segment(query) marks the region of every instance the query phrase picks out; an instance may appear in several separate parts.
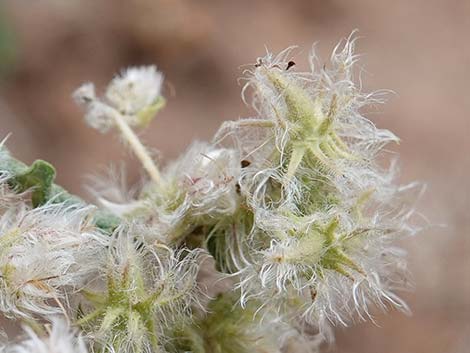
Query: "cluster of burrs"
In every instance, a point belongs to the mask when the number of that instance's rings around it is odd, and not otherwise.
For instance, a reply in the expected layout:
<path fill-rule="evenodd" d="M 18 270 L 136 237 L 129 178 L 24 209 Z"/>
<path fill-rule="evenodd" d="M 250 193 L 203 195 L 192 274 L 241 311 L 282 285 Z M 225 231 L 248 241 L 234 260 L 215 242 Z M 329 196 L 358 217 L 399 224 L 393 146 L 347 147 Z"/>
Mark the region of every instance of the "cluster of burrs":
<path fill-rule="evenodd" d="M 421 189 L 417 184 L 401 186 L 394 183 L 394 164 L 387 168 L 382 147 L 399 139 L 389 131 L 379 129 L 363 116 L 364 109 L 382 101 L 382 93 L 363 93 L 357 83 L 355 39 L 347 39 L 335 48 L 327 65 L 320 62 L 312 49 L 309 72 L 297 72 L 290 48 L 275 56 L 269 52 L 244 72 L 243 100 L 254 108 L 254 117 L 224 123 L 210 143 L 194 142 L 180 158 L 161 169 L 134 129 L 148 125 L 165 104 L 162 94 L 163 75 L 153 66 L 130 68 L 113 79 L 102 96 L 96 94 L 94 84 L 85 84 L 74 93 L 75 100 L 86 109 L 85 120 L 103 134 L 114 129 L 138 159 L 148 177 L 138 188 L 127 188 L 124 173 L 112 172 L 92 185 L 97 206 L 91 205 L 54 184 L 55 170 L 49 163 L 39 160 L 28 166 L 14 159 L 1 143 L 0 156 L 0 310 L 4 317 L 25 324 L 27 337 L 4 345 L 3 352 L 30 353 L 74 352 L 159 353 L 245 353 L 318 352 L 321 342 L 330 338 L 334 324 L 347 325 L 358 320 L 373 319 L 373 308 L 409 310 L 395 290 L 408 286 L 403 252 L 394 245 L 397 238 L 413 234 L 417 228 L 412 221 L 414 200 Z"/>

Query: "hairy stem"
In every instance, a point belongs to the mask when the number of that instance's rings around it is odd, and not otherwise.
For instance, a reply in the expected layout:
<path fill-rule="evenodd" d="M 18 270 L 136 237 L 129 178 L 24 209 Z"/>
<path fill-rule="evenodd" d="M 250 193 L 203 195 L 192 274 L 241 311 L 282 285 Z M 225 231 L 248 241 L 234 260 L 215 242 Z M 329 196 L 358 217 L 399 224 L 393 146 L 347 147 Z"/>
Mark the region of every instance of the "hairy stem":
<path fill-rule="evenodd" d="M 140 161 L 147 172 L 153 181 L 158 185 L 160 185 L 161 181 L 160 173 L 156 165 L 150 155 L 148 151 L 134 132 L 127 123 L 122 115 L 118 111 L 114 110 L 112 116 L 117 126 L 125 140 L 128 142 L 134 153 Z"/>

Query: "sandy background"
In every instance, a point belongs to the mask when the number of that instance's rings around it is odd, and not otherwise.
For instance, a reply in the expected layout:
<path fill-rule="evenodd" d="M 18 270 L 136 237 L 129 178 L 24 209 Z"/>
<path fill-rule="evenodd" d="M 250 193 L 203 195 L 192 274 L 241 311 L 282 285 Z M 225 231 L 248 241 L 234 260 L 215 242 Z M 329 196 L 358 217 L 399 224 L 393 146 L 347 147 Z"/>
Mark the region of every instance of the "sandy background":
<path fill-rule="evenodd" d="M 415 278 L 415 291 L 405 295 L 414 313 L 411 318 L 398 313 L 377 316 L 378 326 L 368 323 L 345 329 L 338 329 L 336 345 L 329 351 L 345 353 L 463 353 L 470 352 L 470 170 L 470 0 L 394 0 L 272 1 L 92 0 L 0 0 L 0 137 L 12 132 L 8 145 L 18 157 L 28 162 L 40 157 L 52 162 L 58 170 L 58 182 L 74 192 L 86 196 L 84 176 L 101 167 L 124 160 L 132 172 L 137 164 L 115 138 L 102 135 L 86 127 L 78 110 L 70 98 L 70 92 L 83 81 L 92 80 L 102 87 L 120 68 L 130 65 L 155 63 L 166 74 L 168 106 L 142 136 L 147 144 L 159 150 L 162 162 L 178 155 L 192 139 L 209 139 L 222 121 L 248 115 L 249 111 L 241 104 L 237 79 L 241 74 L 240 65 L 254 62 L 264 51 L 264 45 L 275 51 L 297 43 L 302 49 L 295 58 L 300 65 L 304 61 L 312 42 L 319 41 L 319 49 L 325 60 L 335 43 L 356 28 L 360 29 L 358 51 L 364 54 L 361 63 L 367 71 L 363 78 L 366 89 L 388 88 L 398 93 L 370 117 L 378 126 L 390 128 L 403 139 L 395 150 L 401 153 L 402 181 L 420 180 L 428 183 L 428 191 L 418 206 L 434 226 L 404 244 L 409 251 L 410 268 Z M 130 172 L 130 180 L 136 180 L 139 176 Z"/>

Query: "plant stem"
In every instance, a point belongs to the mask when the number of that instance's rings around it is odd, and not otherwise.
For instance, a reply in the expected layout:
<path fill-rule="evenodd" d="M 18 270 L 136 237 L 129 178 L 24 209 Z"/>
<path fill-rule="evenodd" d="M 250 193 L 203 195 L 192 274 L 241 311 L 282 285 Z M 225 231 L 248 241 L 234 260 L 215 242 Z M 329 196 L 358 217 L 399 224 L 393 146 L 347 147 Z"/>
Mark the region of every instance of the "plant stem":
<path fill-rule="evenodd" d="M 114 110 L 112 116 L 116 124 L 122 135 L 129 144 L 135 154 L 142 164 L 144 168 L 147 172 L 153 181 L 158 185 L 160 185 L 161 181 L 160 173 L 156 165 L 150 156 L 148 151 L 139 139 L 135 133 L 130 127 L 127 123 L 122 115 L 118 111 Z"/>

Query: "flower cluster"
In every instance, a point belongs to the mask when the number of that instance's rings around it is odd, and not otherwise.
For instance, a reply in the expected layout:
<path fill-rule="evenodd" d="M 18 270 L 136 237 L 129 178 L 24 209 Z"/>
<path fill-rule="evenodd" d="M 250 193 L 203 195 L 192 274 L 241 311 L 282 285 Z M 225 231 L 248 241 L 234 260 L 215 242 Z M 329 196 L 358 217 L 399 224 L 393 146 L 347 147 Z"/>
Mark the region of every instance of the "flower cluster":
<path fill-rule="evenodd" d="M 17 197 L 15 198 L 7 192 L 0 198 L 0 311 L 6 316 L 12 318 L 28 318 L 66 312 L 65 306 L 69 295 L 81 289 L 90 277 L 94 275 L 101 266 L 102 252 L 108 242 L 108 237 L 94 230 L 90 215 L 94 208 L 89 206 L 77 208 L 62 205 L 48 204 L 33 209 Z"/>
<path fill-rule="evenodd" d="M 401 253 L 390 244 L 395 238 L 414 232 L 409 220 L 413 208 L 402 201 L 420 187 L 414 184 L 403 187 L 393 184 L 393 170 L 383 170 L 376 161 L 383 146 L 398 139 L 387 130 L 378 129 L 360 113 L 363 107 L 380 101 L 380 96 L 362 93 L 353 83 L 354 39 L 336 47 L 331 58 L 331 67 L 318 68 L 317 59 L 313 51 L 310 56 L 311 72 L 298 73 L 292 70 L 293 61 L 289 60 L 290 48 L 276 56 L 269 53 L 259 60 L 253 69 L 247 71 L 244 93 L 253 90 L 251 103 L 258 115 L 253 118 L 225 123 L 216 136 L 218 143 L 231 138 L 247 166 L 242 169 L 239 182 L 245 213 L 249 213 L 250 222 L 247 228 L 246 217 L 234 219 L 231 225 L 216 232 L 214 240 L 237 250 L 222 259 L 230 271 L 239 275 L 242 305 L 252 298 L 264 297 L 264 304 L 277 310 L 297 313 L 310 324 L 316 325 L 329 322 L 347 324 L 357 318 L 364 319 L 370 316 L 368 308 L 372 303 L 384 309 L 389 305 L 406 311 L 407 307 L 393 291 L 398 287 L 406 286 L 406 269 Z"/>
<path fill-rule="evenodd" d="M 72 331 L 67 323 L 57 317 L 52 317 L 52 327 L 48 328 L 48 335 L 39 335 L 29 327 L 25 327 L 25 333 L 27 334 L 27 338 L 20 342 L 3 348 L 2 353 L 84 353 L 89 353 L 85 341 L 82 336 L 77 336 L 73 329 Z"/>
<path fill-rule="evenodd" d="M 96 97 L 95 88 L 91 82 L 83 85 L 75 92 L 74 97 L 78 103 L 84 105 L 87 110 L 85 117 L 87 122 L 93 127 L 103 132 L 107 131 L 112 127 L 119 124 L 115 116 L 120 114 L 128 124 L 132 126 L 145 126 L 151 121 L 157 111 L 161 108 L 164 101 L 160 93 L 163 80 L 162 74 L 158 72 L 155 66 L 131 68 L 114 78 L 106 90 L 104 99 L 99 99 Z"/>
<path fill-rule="evenodd" d="M 332 337 L 333 325 L 373 319 L 371 308 L 409 310 L 396 292 L 408 285 L 404 252 L 395 245 L 396 239 L 416 233 L 418 227 L 413 223 L 414 201 L 423 188 L 418 183 L 402 186 L 395 183 L 396 163 L 385 164 L 384 146 L 399 139 L 392 132 L 378 128 L 362 114 L 366 108 L 382 102 L 384 92 L 364 93 L 357 84 L 355 39 L 349 38 L 336 46 L 327 65 L 322 65 L 313 50 L 309 57 L 310 71 L 297 73 L 291 47 L 277 55 L 269 52 L 244 72 L 243 100 L 253 108 L 253 117 L 223 123 L 211 143 L 194 142 L 180 158 L 160 169 L 133 129 L 147 125 L 164 105 L 162 94 L 163 75 L 153 66 L 128 69 L 112 80 L 101 99 L 96 96 L 94 84 L 85 84 L 74 93 L 75 100 L 85 107 L 85 120 L 104 134 L 114 127 L 148 173 L 148 180 L 133 189 L 127 188 L 124 175 L 109 174 L 103 182 L 96 178 L 91 188 L 99 207 L 88 205 L 54 183 L 55 169 L 45 161 L 35 161 L 30 168 L 17 161 L 0 144 L 0 311 L 8 318 L 29 320 L 28 341 L 5 348 L 6 352 L 54 352 L 179 353 L 318 352 L 322 341 Z M 40 330 L 53 314 L 62 314 L 74 329 L 56 320 L 45 339 Z M 204 285 L 209 274 L 224 283 L 211 289 Z M 79 329 L 84 340 L 72 332 Z"/>
<path fill-rule="evenodd" d="M 190 316 L 192 306 L 197 305 L 198 298 L 196 278 L 200 251 L 181 250 L 177 252 L 163 245 L 150 246 L 133 234 L 136 230 L 122 229 L 117 232 L 111 243 L 106 268 L 103 272 L 104 278 L 82 292 L 89 308 L 76 322 L 96 341 L 118 353 L 160 351 L 160 347 L 164 342 L 164 331 L 185 322 Z"/>

